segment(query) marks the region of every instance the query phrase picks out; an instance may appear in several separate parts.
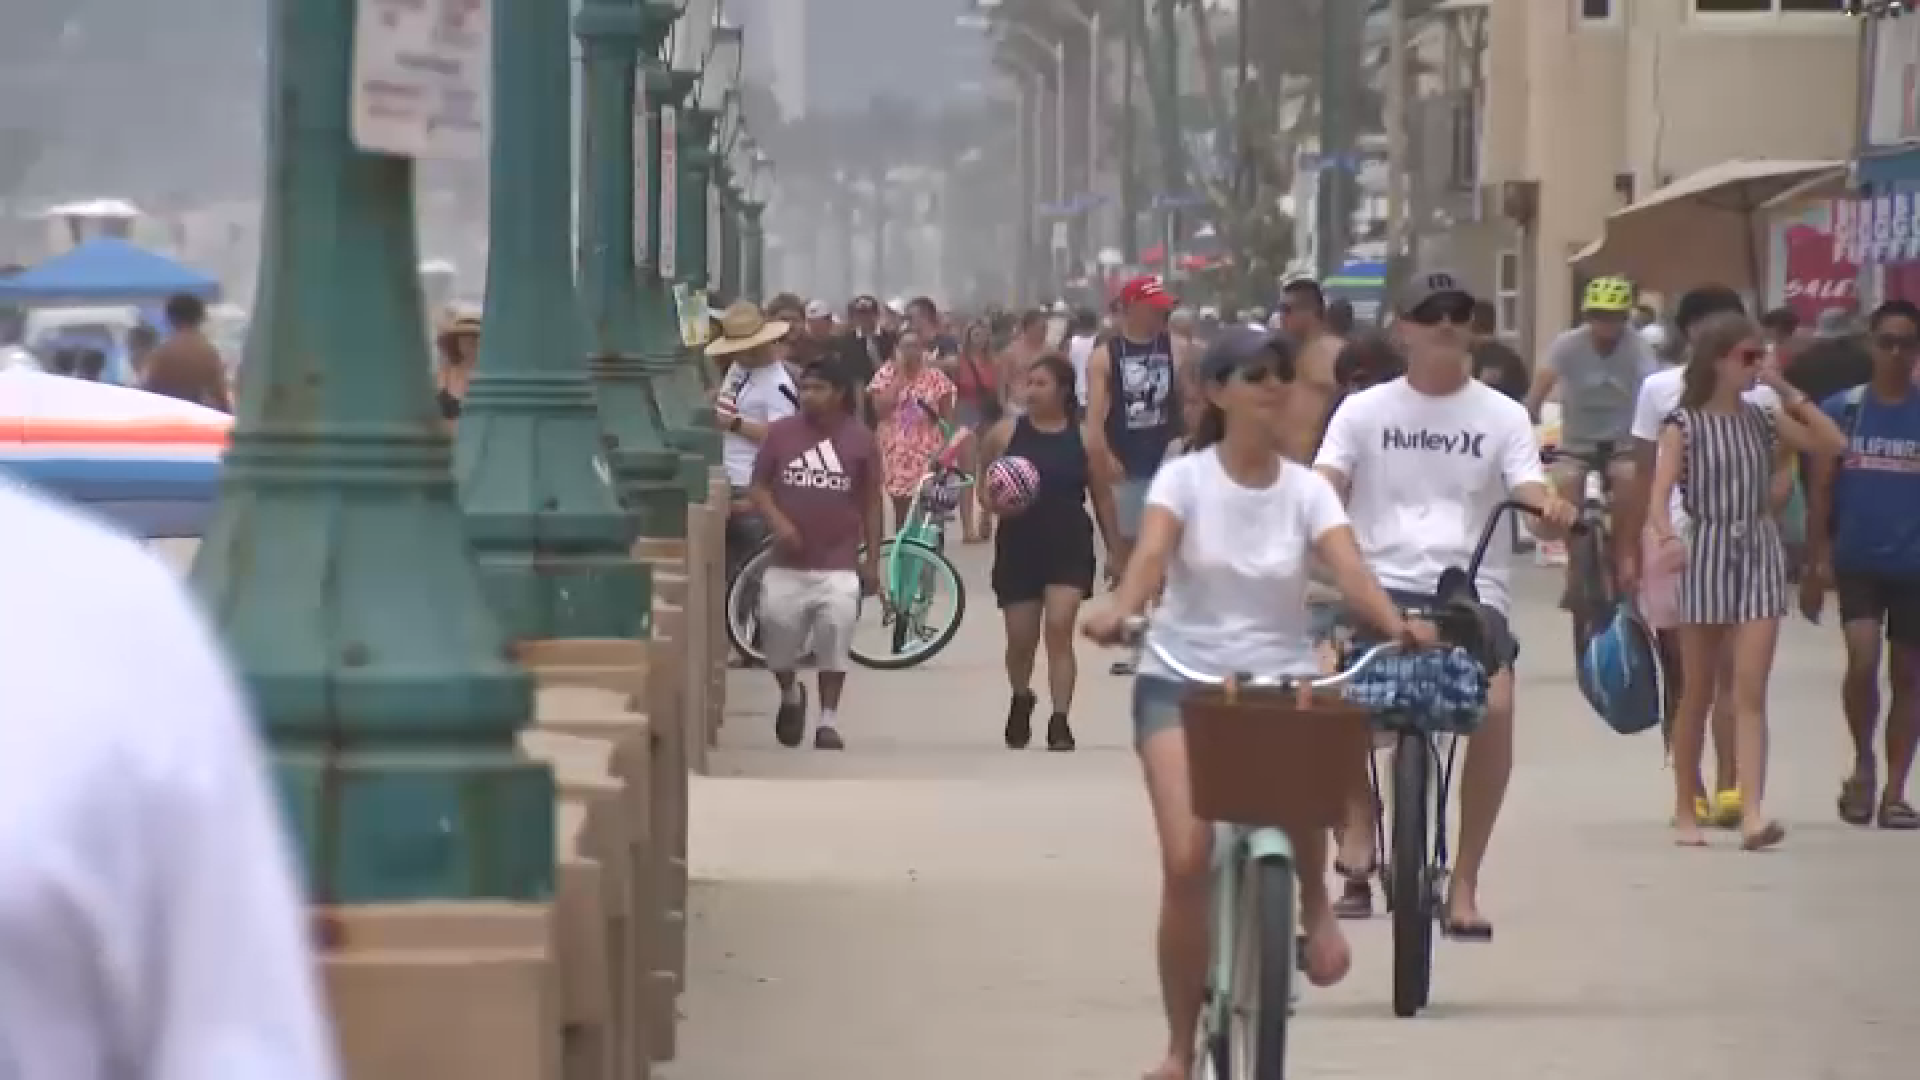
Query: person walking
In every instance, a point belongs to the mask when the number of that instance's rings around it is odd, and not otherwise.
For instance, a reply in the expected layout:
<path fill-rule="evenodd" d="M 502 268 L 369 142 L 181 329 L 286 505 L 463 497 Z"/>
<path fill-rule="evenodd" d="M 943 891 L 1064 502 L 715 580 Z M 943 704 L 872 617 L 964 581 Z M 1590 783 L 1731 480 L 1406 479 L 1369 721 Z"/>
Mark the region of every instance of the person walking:
<path fill-rule="evenodd" d="M 874 591 L 883 517 L 878 453 L 874 438 L 855 415 L 857 399 L 851 374 L 830 361 L 816 361 L 803 370 L 798 385 L 799 413 L 771 422 L 759 447 L 752 474 L 749 498 L 776 540 L 773 557 L 762 578 L 759 620 L 767 666 L 780 689 L 774 732 L 782 746 L 798 747 L 806 730 L 806 697 L 795 670 L 810 640 L 816 668 L 821 711 L 813 738 L 816 749 L 843 750 L 838 718 L 860 598 Z"/>
<path fill-rule="evenodd" d="M 1148 276 L 1131 279 L 1119 292 L 1120 325 L 1117 332 L 1093 349 L 1086 366 L 1087 436 L 1091 458 L 1113 488 L 1119 533 L 1115 564 L 1124 565 L 1132 538 L 1137 536 L 1149 484 L 1181 427 L 1181 382 L 1192 358 L 1188 351 L 1177 348 L 1167 329 L 1167 319 L 1176 301 L 1157 278 Z M 1132 674 L 1132 664 L 1122 660 L 1111 667 L 1114 674 Z"/>
<path fill-rule="evenodd" d="M 436 337 L 436 403 L 442 419 L 449 429 L 455 427 L 461 415 L 466 394 L 477 361 L 482 324 L 477 314 L 449 312 L 442 329 Z"/>
<path fill-rule="evenodd" d="M 1010 749 L 1025 749 L 1031 738 L 1031 718 L 1037 700 L 1031 688 L 1037 648 L 1045 642 L 1051 710 L 1046 736 L 1049 751 L 1071 752 L 1076 746 L 1069 719 L 1077 680 L 1074 631 L 1081 605 L 1092 592 L 1096 575 L 1093 529 L 1084 507 L 1091 502 L 1110 565 L 1116 560 L 1117 534 L 1112 492 L 1104 476 L 1092 467 L 1082 435 L 1072 365 L 1054 352 L 1038 358 L 1024 380 L 1024 413 L 1003 418 L 983 439 L 982 459 L 1019 458 L 1031 463 L 1040 477 L 1037 497 L 1026 508 L 995 507 L 1003 516 L 996 534 L 992 583 L 1006 631 L 1005 669 L 1011 694 L 1003 740 Z"/>
<path fill-rule="evenodd" d="M 1870 315 L 1868 342 L 1874 363 L 1869 384 L 1834 395 L 1821 407 L 1849 440 L 1845 455 L 1837 460 L 1816 457 L 1808 474 L 1809 570 L 1801 585 L 1801 607 L 1808 620 L 1818 621 L 1828 588 L 1837 591 L 1840 626 L 1847 658 L 1840 696 L 1855 756 L 1836 803 L 1839 815 L 1847 824 L 1894 830 L 1920 830 L 1920 817 L 1907 798 L 1907 787 L 1920 743 L 1920 512 L 1920 389 L 1914 385 L 1916 357 L 1920 357 L 1920 307 L 1904 299 L 1884 303 Z M 1885 724 L 1885 773 L 1882 787 L 1875 742 L 1879 730 L 1882 637 L 1885 643 L 1889 698 Z"/>
<path fill-rule="evenodd" d="M 942 369 L 956 386 L 955 426 L 982 433 L 997 422 L 1002 411 L 998 367 L 992 346 L 991 329 L 986 321 L 975 321 L 966 327 L 956 352 L 942 361 Z M 960 512 L 964 542 L 971 544 L 984 542 L 991 534 L 992 511 L 976 497 L 961 499 Z M 977 438 L 971 445 L 963 468 L 977 476 L 980 470 L 979 443 Z"/>
<path fill-rule="evenodd" d="M 332 1080 L 340 1073 L 318 983 L 308 915 L 258 727 L 211 631 L 174 571 L 114 529 L 0 479 L 0 749 L 0 1050 L 0 1076 L 21 1080 Z"/>
<path fill-rule="evenodd" d="M 141 387 L 149 392 L 165 395 L 225 412 L 232 412 L 226 367 L 217 349 L 205 335 L 206 305 L 197 296 L 180 294 L 167 299 L 165 316 L 170 328 L 170 337 L 147 353 L 140 375 Z"/>
<path fill-rule="evenodd" d="M 1780 622 L 1789 604 L 1786 552 L 1771 506 L 1776 471 L 1792 467 L 1785 447 L 1808 455 L 1837 456 L 1847 441 L 1836 425 L 1771 365 L 1756 322 L 1729 312 L 1706 319 L 1694 333 L 1679 406 L 1668 416 L 1660 434 L 1650 503 L 1651 527 L 1663 545 L 1678 541 L 1669 498 L 1678 490 L 1692 528 L 1678 597 L 1684 689 L 1672 734 L 1676 842 L 1688 847 L 1706 846 L 1694 805 L 1707 718 L 1723 650 L 1730 651 L 1736 775 L 1742 810 L 1742 847 L 1750 851 L 1775 847 L 1785 836 L 1784 828 L 1764 814 L 1767 749 L 1766 693 Z M 1757 379 L 1779 395 L 1781 408 L 1773 412 L 1742 399 Z"/>
<path fill-rule="evenodd" d="M 867 389 L 878 423 L 877 433 L 883 468 L 883 488 L 893 508 L 893 526 L 896 530 L 904 523 L 911 501 L 936 454 L 941 450 L 948 438 L 942 427 L 952 422 L 957 393 L 952 381 L 928 360 L 925 338 L 915 329 L 903 329 L 895 342 L 893 358 L 881 366 Z"/>
<path fill-rule="evenodd" d="M 765 539 L 765 523 L 747 496 L 761 443 L 773 422 L 793 414 L 798 409 L 798 395 L 791 376 L 774 348 L 789 331 L 787 323 L 766 320 L 756 305 L 743 301 L 731 305 L 722 315 L 720 336 L 706 347 L 707 356 L 728 366 L 715 400 L 715 420 L 722 432 L 722 456 L 731 491 L 730 511 L 725 533 L 726 578 L 730 582 Z"/>

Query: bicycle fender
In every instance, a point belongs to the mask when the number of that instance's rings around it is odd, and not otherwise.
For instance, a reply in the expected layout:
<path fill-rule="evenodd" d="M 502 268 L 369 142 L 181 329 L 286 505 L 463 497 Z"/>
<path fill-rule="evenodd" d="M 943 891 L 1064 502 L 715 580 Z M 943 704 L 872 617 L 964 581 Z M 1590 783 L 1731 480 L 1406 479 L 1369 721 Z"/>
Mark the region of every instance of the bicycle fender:
<path fill-rule="evenodd" d="M 1295 856 L 1290 839 L 1284 831 L 1278 828 L 1264 827 L 1250 830 L 1244 840 L 1248 859 L 1253 860 L 1278 859 L 1293 863 Z"/>

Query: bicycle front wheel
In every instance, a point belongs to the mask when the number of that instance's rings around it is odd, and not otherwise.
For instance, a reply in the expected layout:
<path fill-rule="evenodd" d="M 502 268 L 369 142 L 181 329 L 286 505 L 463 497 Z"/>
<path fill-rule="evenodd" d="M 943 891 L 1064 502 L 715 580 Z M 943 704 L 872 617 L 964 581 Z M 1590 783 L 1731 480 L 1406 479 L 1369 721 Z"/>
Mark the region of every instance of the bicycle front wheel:
<path fill-rule="evenodd" d="M 1435 919 L 1433 887 L 1428 867 L 1428 804 L 1432 765 L 1430 744 L 1424 734 L 1408 732 L 1399 735 L 1394 753 L 1392 803 L 1391 872 L 1388 882 L 1392 912 L 1393 948 L 1393 1007 L 1396 1017 L 1411 1017 L 1426 1005 L 1429 996 Z"/>
<path fill-rule="evenodd" d="M 864 666 L 885 671 L 915 667 L 941 652 L 956 637 L 966 611 L 966 585 L 955 567 L 942 553 L 923 543 L 895 539 L 884 541 L 879 558 L 881 597 L 865 600 L 851 646 L 851 659 Z"/>
<path fill-rule="evenodd" d="M 1569 586 L 1568 605 L 1571 610 L 1575 669 L 1579 669 L 1587 644 L 1611 617 L 1616 601 L 1614 591 L 1608 539 L 1602 526 L 1595 524 L 1583 533 L 1576 533 L 1568 539 Z"/>
<path fill-rule="evenodd" d="M 1271 857 L 1248 862 L 1239 878 L 1239 894 L 1235 903 L 1233 967 L 1227 982 L 1226 1030 L 1217 1033 L 1210 1048 L 1211 1080 L 1283 1080 L 1298 927 L 1295 918 L 1294 870 L 1286 859 Z"/>
<path fill-rule="evenodd" d="M 773 544 L 770 539 L 745 561 L 729 583 L 725 603 L 725 622 L 729 642 L 739 655 L 752 664 L 764 664 L 765 654 L 759 643 L 758 620 L 762 578 L 772 559 Z"/>

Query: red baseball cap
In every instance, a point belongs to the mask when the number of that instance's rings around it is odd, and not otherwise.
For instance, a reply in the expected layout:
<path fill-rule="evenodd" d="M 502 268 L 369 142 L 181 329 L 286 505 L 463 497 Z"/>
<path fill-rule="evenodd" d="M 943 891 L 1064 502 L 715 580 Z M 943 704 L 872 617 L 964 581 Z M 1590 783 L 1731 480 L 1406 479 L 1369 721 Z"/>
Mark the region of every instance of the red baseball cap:
<path fill-rule="evenodd" d="M 1149 275 L 1134 278 L 1126 282 L 1119 292 L 1118 301 L 1123 309 L 1137 303 L 1145 304 L 1162 311 L 1169 311 L 1176 306 L 1177 300 L 1163 285 L 1159 277 Z"/>

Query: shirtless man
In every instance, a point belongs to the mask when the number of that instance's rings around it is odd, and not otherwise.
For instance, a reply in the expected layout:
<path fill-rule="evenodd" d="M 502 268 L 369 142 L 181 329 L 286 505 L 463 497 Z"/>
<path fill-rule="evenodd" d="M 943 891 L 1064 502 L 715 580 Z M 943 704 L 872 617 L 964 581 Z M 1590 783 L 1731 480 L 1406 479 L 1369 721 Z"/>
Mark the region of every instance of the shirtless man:
<path fill-rule="evenodd" d="M 1001 352 L 999 359 L 999 376 L 997 380 L 1003 408 L 1019 404 L 1015 399 L 1024 383 L 1024 375 L 1038 358 L 1048 352 L 1049 316 L 1043 309 L 1027 310 L 1020 318 L 1016 333 Z"/>
<path fill-rule="evenodd" d="M 1298 351 L 1298 375 L 1289 398 L 1287 425 L 1282 444 L 1289 459 L 1310 466 L 1317 450 L 1337 396 L 1336 361 L 1346 342 L 1331 332 L 1326 322 L 1327 302 L 1319 283 L 1302 277 L 1282 286 L 1280 313 L 1284 330 L 1295 341 Z"/>

